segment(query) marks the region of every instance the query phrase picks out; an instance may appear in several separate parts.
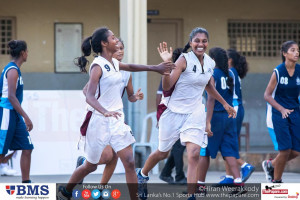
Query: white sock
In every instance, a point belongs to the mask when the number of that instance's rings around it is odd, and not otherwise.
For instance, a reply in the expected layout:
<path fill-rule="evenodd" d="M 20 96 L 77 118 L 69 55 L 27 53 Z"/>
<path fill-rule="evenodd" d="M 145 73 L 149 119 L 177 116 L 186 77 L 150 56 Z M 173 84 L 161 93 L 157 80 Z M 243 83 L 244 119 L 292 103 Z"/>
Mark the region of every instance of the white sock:
<path fill-rule="evenodd" d="M 246 162 L 240 167 L 243 168 L 249 163 Z"/>
<path fill-rule="evenodd" d="M 205 182 L 199 181 L 196 182 L 199 184 L 205 184 Z"/>
<path fill-rule="evenodd" d="M 225 175 L 226 178 L 230 178 L 233 179 L 233 176 L 229 175 Z"/>
<path fill-rule="evenodd" d="M 234 183 L 242 183 L 242 179 L 240 178 L 236 178 L 235 180 L 234 178 Z"/>
<path fill-rule="evenodd" d="M 144 175 L 142 171 L 142 168 L 140 172 L 141 174 L 144 178 L 147 178 L 149 176 Z"/>

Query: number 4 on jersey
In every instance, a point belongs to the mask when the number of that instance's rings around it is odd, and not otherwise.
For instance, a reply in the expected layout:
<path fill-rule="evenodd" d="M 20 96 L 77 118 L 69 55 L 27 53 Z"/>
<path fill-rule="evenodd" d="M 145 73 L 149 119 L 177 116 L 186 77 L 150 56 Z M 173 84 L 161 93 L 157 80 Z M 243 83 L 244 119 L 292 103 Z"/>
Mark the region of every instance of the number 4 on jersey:
<path fill-rule="evenodd" d="M 196 65 L 194 65 L 193 70 L 195 74 L 196 72 Z"/>

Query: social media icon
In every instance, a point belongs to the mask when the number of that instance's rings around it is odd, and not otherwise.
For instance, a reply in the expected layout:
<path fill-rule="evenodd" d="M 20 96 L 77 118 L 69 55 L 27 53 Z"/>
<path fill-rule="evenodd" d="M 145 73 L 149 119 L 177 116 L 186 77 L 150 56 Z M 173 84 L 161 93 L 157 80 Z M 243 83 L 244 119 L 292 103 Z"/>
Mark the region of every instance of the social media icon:
<path fill-rule="evenodd" d="M 100 191 L 98 189 L 94 189 L 91 194 L 93 195 L 91 196 L 95 199 L 98 199 L 101 195 Z"/>
<path fill-rule="evenodd" d="M 102 191 L 102 195 L 103 199 L 106 199 L 110 198 L 110 191 L 106 189 L 105 189 Z"/>
<path fill-rule="evenodd" d="M 73 190 L 72 195 L 73 198 L 75 199 L 79 199 L 80 197 L 80 195 L 81 191 L 79 190 Z"/>
<path fill-rule="evenodd" d="M 111 194 L 111 197 L 114 199 L 119 199 L 121 195 L 121 193 L 118 189 L 114 189 Z"/>
<path fill-rule="evenodd" d="M 85 199 L 89 199 L 91 196 L 91 191 L 87 189 L 86 189 L 82 191 L 82 197 Z"/>

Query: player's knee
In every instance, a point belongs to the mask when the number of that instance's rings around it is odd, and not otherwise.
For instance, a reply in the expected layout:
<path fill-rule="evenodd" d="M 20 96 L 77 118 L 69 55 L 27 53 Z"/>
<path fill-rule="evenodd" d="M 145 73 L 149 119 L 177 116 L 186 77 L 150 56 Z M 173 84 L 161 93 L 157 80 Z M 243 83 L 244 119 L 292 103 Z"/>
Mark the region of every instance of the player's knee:
<path fill-rule="evenodd" d="M 188 160 L 191 161 L 198 161 L 200 156 L 199 154 L 199 150 L 197 149 L 193 150 L 188 153 Z"/>
<path fill-rule="evenodd" d="M 290 154 L 292 158 L 296 158 L 297 157 L 300 155 L 300 152 L 299 152 L 292 150 Z"/>
<path fill-rule="evenodd" d="M 124 159 L 123 163 L 125 170 L 126 168 L 129 169 L 134 169 L 135 168 L 135 164 L 133 156 L 130 155 L 128 156 Z"/>
<path fill-rule="evenodd" d="M 160 157 L 159 155 L 160 160 L 166 159 L 168 156 L 169 152 L 160 152 Z"/>
<path fill-rule="evenodd" d="M 114 152 L 113 151 L 112 157 L 110 161 L 111 162 L 117 162 L 118 158 L 117 154 Z"/>
<path fill-rule="evenodd" d="M 95 164 L 87 164 L 87 162 L 85 162 L 84 165 L 84 169 L 89 173 L 93 172 L 97 169 L 97 165 Z"/>
<path fill-rule="evenodd" d="M 280 155 L 285 157 L 289 157 L 291 153 L 291 149 L 286 149 L 288 150 L 283 150 L 279 151 Z"/>

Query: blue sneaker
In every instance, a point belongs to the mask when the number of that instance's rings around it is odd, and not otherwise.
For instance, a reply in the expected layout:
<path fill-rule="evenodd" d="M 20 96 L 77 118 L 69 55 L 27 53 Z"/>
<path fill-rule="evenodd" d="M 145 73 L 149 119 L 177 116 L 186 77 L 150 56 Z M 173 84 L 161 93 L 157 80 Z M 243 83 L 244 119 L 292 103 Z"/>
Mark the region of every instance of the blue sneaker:
<path fill-rule="evenodd" d="M 254 171 L 255 171 L 255 167 L 250 164 L 246 164 L 242 169 L 241 167 L 241 172 L 242 182 L 246 182 Z"/>
<path fill-rule="evenodd" d="M 146 177 L 146 178 L 141 175 L 141 168 L 136 168 L 136 172 L 138 181 L 138 195 L 141 200 L 146 200 L 147 198 L 148 193 L 147 186 L 147 182 L 149 179 L 149 177 Z"/>
<path fill-rule="evenodd" d="M 213 184 L 212 187 L 219 187 L 226 186 L 230 186 L 234 185 L 234 179 L 230 177 L 223 176 L 219 177 L 224 179 L 222 180 L 218 183 L 217 184 Z"/>
<path fill-rule="evenodd" d="M 76 168 L 77 168 L 83 164 L 85 162 L 86 158 L 82 156 L 79 156 L 77 159 Z M 78 183 L 81 184 L 83 183 L 83 179 Z"/>

